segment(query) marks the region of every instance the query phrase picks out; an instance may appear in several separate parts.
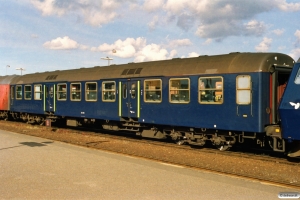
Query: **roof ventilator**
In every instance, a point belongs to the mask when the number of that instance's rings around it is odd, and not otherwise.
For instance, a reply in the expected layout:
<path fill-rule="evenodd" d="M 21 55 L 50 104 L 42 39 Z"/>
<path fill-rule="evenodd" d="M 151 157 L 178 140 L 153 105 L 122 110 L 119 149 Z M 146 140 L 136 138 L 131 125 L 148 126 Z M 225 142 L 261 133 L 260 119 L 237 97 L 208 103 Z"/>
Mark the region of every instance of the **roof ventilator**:
<path fill-rule="evenodd" d="M 132 69 L 124 69 L 121 75 L 127 75 L 140 74 L 143 68 L 136 68 Z"/>
<path fill-rule="evenodd" d="M 47 76 L 48 77 L 44 80 L 55 80 L 56 79 L 58 75 L 51 75 Z"/>

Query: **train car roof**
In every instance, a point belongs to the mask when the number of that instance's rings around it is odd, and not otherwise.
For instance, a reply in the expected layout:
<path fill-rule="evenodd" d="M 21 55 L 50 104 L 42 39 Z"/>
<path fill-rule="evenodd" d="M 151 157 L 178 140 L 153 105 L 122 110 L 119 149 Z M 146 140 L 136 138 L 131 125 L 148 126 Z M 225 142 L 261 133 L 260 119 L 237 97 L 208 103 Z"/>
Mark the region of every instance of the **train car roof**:
<path fill-rule="evenodd" d="M 126 78 L 140 77 L 175 76 L 199 74 L 221 74 L 236 73 L 259 72 L 269 72 L 272 66 L 283 66 L 288 68 L 292 68 L 295 62 L 290 56 L 279 53 L 230 53 L 230 54 L 207 56 L 202 56 L 191 58 L 177 58 L 169 60 L 125 64 L 117 65 L 113 65 L 102 67 L 98 66 L 90 68 L 84 68 L 68 70 L 39 73 L 23 75 L 13 80 L 13 84 L 23 84 L 47 82 L 58 82 L 81 81 L 105 79 Z"/>
<path fill-rule="evenodd" d="M 19 77 L 16 75 L 11 75 L 7 76 L 0 76 L 0 84 L 11 84 L 12 80 L 16 77 Z"/>

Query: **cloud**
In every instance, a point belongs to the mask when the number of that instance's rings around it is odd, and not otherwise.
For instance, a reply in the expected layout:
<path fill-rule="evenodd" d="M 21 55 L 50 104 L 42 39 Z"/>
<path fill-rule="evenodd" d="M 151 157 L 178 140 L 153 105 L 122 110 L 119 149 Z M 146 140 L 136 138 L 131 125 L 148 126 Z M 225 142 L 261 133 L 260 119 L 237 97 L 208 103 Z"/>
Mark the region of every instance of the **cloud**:
<path fill-rule="evenodd" d="M 169 54 L 168 58 L 171 59 L 177 56 L 177 51 L 176 50 L 172 50 Z"/>
<path fill-rule="evenodd" d="M 280 10 L 289 12 L 293 12 L 300 11 L 300 3 L 287 3 L 286 0 L 275 0 L 274 3 L 278 5 L 277 6 Z"/>
<path fill-rule="evenodd" d="M 136 57 L 134 60 L 134 62 L 141 62 L 157 60 L 163 60 L 167 59 L 168 53 L 169 52 L 165 49 L 161 48 L 161 46 L 156 44 L 149 44 L 151 45 L 147 45 L 144 47 L 138 52 L 137 51 Z"/>
<path fill-rule="evenodd" d="M 36 0 L 31 0 L 32 5 L 42 12 L 43 15 L 63 15 L 65 12 L 65 10 L 61 8 L 55 6 L 56 1 L 54 0 L 46 0 L 42 1 Z"/>
<path fill-rule="evenodd" d="M 300 60 L 300 48 L 295 48 L 297 49 L 293 49 L 290 54 L 290 55 L 293 59 L 297 61 L 299 58 Z"/>
<path fill-rule="evenodd" d="M 140 37 L 135 39 L 133 38 L 128 38 L 122 41 L 120 39 L 116 41 L 112 44 L 109 44 L 105 43 L 97 47 L 93 47 L 92 46 L 91 51 L 98 52 L 102 52 L 112 56 L 115 56 L 123 58 L 134 58 L 134 62 L 142 62 L 147 61 L 160 60 L 169 59 L 174 57 L 178 54 L 176 50 L 172 50 L 169 52 L 168 50 L 157 44 L 147 44 L 147 42 L 145 38 Z M 180 40 L 178 41 L 181 41 L 183 45 L 185 43 Z M 114 54 L 112 50 L 116 50 Z"/>
<path fill-rule="evenodd" d="M 151 30 L 155 29 L 158 25 L 166 25 L 173 23 L 181 29 L 185 31 L 193 30 L 197 36 L 207 39 L 210 38 L 219 41 L 230 36 L 261 36 L 266 30 L 267 26 L 263 22 L 259 22 L 253 19 L 260 14 L 266 13 L 272 10 L 277 10 L 285 12 L 293 12 L 300 11 L 300 3 L 288 3 L 287 0 L 260 0 L 244 1 L 220 0 L 216 1 L 206 0 L 145 0 L 143 1 L 133 0 L 46 0 L 30 0 L 31 4 L 37 9 L 41 11 L 43 15 L 55 15 L 59 16 L 68 15 L 74 15 L 86 23 L 92 26 L 100 26 L 114 21 L 131 13 L 136 10 L 147 11 L 145 14 L 151 16 L 154 11 L 156 14 L 147 24 Z"/>
<path fill-rule="evenodd" d="M 159 21 L 159 16 L 154 16 L 151 22 L 148 23 L 148 26 L 150 30 L 154 30 L 156 27 Z"/>
<path fill-rule="evenodd" d="M 177 26 L 186 31 L 187 31 L 192 28 L 194 24 L 196 19 L 192 15 L 185 13 L 182 14 L 178 16 Z"/>
<path fill-rule="evenodd" d="M 132 38 L 128 38 L 123 41 L 119 39 L 112 44 L 109 44 L 105 43 L 97 47 L 92 47 L 91 50 L 94 51 L 98 51 L 123 58 L 129 58 L 135 56 L 136 53 L 141 49 L 146 46 L 146 39 L 141 37 L 140 37 L 136 39 Z M 116 53 L 111 52 L 114 48 L 116 51 Z"/>
<path fill-rule="evenodd" d="M 243 4 L 239 1 L 225 0 L 212 1 L 206 0 L 184 0 L 180 1 L 174 0 L 167 0 L 164 6 L 164 8 L 170 20 L 175 21 L 178 27 L 186 31 L 197 24 L 197 26 L 195 34 L 200 37 L 208 39 L 209 38 L 219 41 L 230 36 L 238 36 L 242 35 L 247 36 L 260 36 L 264 34 L 268 26 L 262 22 L 257 21 L 252 19 L 257 15 L 268 12 L 272 10 L 279 9 L 282 11 L 298 11 L 300 3 L 287 3 L 286 0 L 261 0 L 243 1 Z"/>
<path fill-rule="evenodd" d="M 272 31 L 275 35 L 280 36 L 286 31 L 283 29 L 277 29 Z"/>
<path fill-rule="evenodd" d="M 34 38 L 35 39 L 40 37 L 36 34 L 31 34 L 31 38 Z"/>
<path fill-rule="evenodd" d="M 204 45 L 208 45 L 212 43 L 210 42 L 214 41 L 210 38 L 206 39 L 206 41 L 202 44 Z"/>
<path fill-rule="evenodd" d="M 272 39 L 270 38 L 264 37 L 262 42 L 258 45 L 255 47 L 256 51 L 260 52 L 264 52 L 268 51 L 269 47 L 270 48 L 272 41 Z"/>
<path fill-rule="evenodd" d="M 71 39 L 67 36 L 63 37 L 64 38 L 59 37 L 50 41 L 45 42 L 43 45 L 45 48 L 49 49 L 58 50 L 75 49 L 79 48 L 80 46 L 77 42 Z"/>
<path fill-rule="evenodd" d="M 85 22 L 93 26 L 100 26 L 107 23 L 111 22 L 119 16 L 117 13 L 118 9 L 125 7 L 128 1 L 122 0 L 99 0 L 95 1 L 93 0 L 42 0 L 44 1 L 36 0 L 30 0 L 33 6 L 37 9 L 41 11 L 44 16 L 52 15 L 56 15 L 60 16 L 68 14 L 76 15 L 75 16 L 84 18 Z"/>
<path fill-rule="evenodd" d="M 297 40 L 296 41 L 296 45 L 300 44 L 300 30 L 296 30 L 295 34 L 294 35 L 296 36 Z"/>
<path fill-rule="evenodd" d="M 164 3 L 164 0 L 145 0 L 143 7 L 146 11 L 151 12 L 153 12 L 161 9 Z"/>
<path fill-rule="evenodd" d="M 299 46 L 300 42 L 300 30 L 295 30 L 297 31 L 293 34 L 296 36 L 296 40 L 295 44 L 296 48 L 292 50 L 290 54 L 290 56 L 296 60 L 296 62 L 299 58 L 300 60 L 300 48 L 297 48 Z"/>
<path fill-rule="evenodd" d="M 188 39 L 179 39 L 177 40 L 173 40 L 169 42 L 169 46 L 172 48 L 175 48 L 181 46 L 191 46 L 192 44 L 192 42 Z"/>
<path fill-rule="evenodd" d="M 250 21 L 246 24 L 244 24 L 245 31 L 244 29 L 243 33 L 244 31 L 244 35 L 250 35 L 261 36 L 265 31 L 266 27 L 264 23 L 263 22 L 259 22 L 255 20 L 252 20 Z"/>
<path fill-rule="evenodd" d="M 188 54 L 188 57 L 198 57 L 199 55 L 199 54 L 195 52 L 192 52 Z"/>

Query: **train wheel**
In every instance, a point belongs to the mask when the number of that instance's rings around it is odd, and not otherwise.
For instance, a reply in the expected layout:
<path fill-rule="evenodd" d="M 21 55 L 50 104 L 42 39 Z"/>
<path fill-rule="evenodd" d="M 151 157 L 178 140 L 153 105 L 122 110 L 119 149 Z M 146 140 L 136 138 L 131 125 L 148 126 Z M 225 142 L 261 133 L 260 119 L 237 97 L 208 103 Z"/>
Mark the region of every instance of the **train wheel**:
<path fill-rule="evenodd" d="M 183 140 L 178 140 L 177 139 L 176 144 L 181 145 L 182 145 L 186 142 Z"/>
<path fill-rule="evenodd" d="M 230 149 L 231 145 L 227 144 L 226 138 L 223 136 L 216 136 L 212 138 L 212 142 L 215 147 L 221 151 L 225 151 Z"/>
<path fill-rule="evenodd" d="M 221 145 L 216 145 L 217 149 L 219 149 L 221 151 L 225 151 L 229 150 L 231 146 L 226 144 L 219 144 Z"/>

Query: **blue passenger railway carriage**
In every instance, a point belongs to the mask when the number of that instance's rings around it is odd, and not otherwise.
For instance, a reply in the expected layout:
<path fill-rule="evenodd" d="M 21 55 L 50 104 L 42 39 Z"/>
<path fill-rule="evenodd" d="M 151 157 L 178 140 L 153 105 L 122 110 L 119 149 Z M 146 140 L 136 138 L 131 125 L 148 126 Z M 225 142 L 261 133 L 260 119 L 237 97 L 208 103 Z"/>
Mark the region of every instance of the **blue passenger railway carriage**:
<path fill-rule="evenodd" d="M 107 66 L 30 74 L 15 77 L 10 81 L 9 110 L 11 116 L 32 123 L 44 123 L 45 119 L 58 120 L 65 120 L 67 125 L 71 126 L 92 125 L 111 130 L 125 130 L 144 137 L 157 138 L 171 138 L 180 144 L 184 143 L 202 146 L 209 141 L 220 150 L 225 150 L 237 143 L 252 141 L 262 147 L 269 144 L 274 151 L 284 152 L 288 149 L 286 142 L 300 141 L 299 133 L 294 132 L 292 136 L 284 133 L 289 125 L 284 125 L 282 117 L 287 117 L 284 108 L 280 114 L 278 108 L 280 102 L 292 69 L 295 63 L 291 57 L 278 53 L 231 53 L 226 55 L 206 56 L 201 56 L 194 58 L 176 59 L 160 61 Z M 290 100 L 298 105 L 299 99 Z"/>

